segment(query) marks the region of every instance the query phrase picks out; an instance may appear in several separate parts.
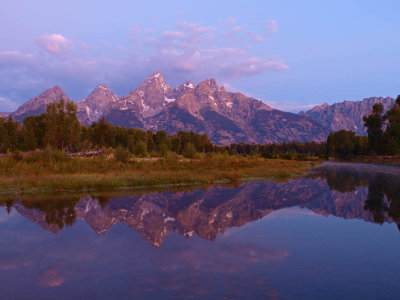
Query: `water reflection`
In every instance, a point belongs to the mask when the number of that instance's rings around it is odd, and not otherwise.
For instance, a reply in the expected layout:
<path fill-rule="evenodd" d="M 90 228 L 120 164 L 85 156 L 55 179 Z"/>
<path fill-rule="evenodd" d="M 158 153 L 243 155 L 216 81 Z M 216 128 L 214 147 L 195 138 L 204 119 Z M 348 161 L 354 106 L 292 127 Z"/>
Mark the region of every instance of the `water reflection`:
<path fill-rule="evenodd" d="M 331 190 L 339 191 L 344 194 L 349 193 L 355 197 L 355 199 L 360 187 L 367 187 L 367 194 L 364 200 L 364 210 L 369 213 L 372 217 L 373 222 L 381 224 L 385 222 L 396 222 L 400 231 L 400 168 L 396 167 L 368 165 L 369 164 L 329 164 L 324 167 L 318 169 L 315 175 L 320 178 L 325 178 Z"/>
<path fill-rule="evenodd" d="M 123 223 L 140 233 L 141 237 L 155 247 L 161 247 L 164 238 L 173 231 L 187 238 L 196 235 L 206 240 L 214 241 L 219 233 L 224 232 L 227 228 L 238 227 L 263 217 L 274 211 L 284 208 L 298 206 L 326 216 L 331 215 L 348 219 L 358 219 L 381 224 L 385 222 L 400 224 L 400 179 L 399 169 L 364 165 L 338 164 L 326 164 L 307 177 L 282 183 L 270 182 L 247 182 L 235 188 L 217 186 L 206 189 L 198 189 L 187 191 L 170 191 L 120 196 L 102 196 L 94 195 L 82 197 L 66 197 L 62 198 L 2 200 L 1 204 L 10 212 L 13 208 L 20 214 L 50 232 L 57 234 L 65 227 L 73 226 L 77 219 L 84 221 L 99 235 L 105 235 L 116 223 Z"/>

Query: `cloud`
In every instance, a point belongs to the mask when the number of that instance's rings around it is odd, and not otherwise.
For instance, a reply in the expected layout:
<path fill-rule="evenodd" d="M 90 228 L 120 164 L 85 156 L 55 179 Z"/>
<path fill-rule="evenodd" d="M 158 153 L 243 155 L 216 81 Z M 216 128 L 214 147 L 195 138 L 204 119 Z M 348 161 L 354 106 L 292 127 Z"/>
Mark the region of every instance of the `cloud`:
<path fill-rule="evenodd" d="M 51 268 L 46 269 L 42 274 L 39 279 L 39 283 L 41 286 L 56 287 L 61 285 L 65 280 L 64 276 L 60 274 L 59 270 L 55 267 L 51 267 Z"/>
<path fill-rule="evenodd" d="M 39 49 L 30 53 L 24 53 L 17 51 L 5 51 L 0 53 L 0 93 L 3 97 L 21 102 L 31 98 L 43 89 L 55 84 L 61 85 L 64 89 L 75 91 L 70 97 L 77 100 L 85 96 L 86 92 L 96 84 L 104 83 L 112 87 L 116 93 L 123 94 L 132 90 L 147 76 L 158 70 L 163 73 L 168 83 L 177 85 L 188 80 L 199 81 L 212 77 L 223 82 L 243 77 L 250 77 L 269 72 L 279 72 L 290 68 L 283 59 L 276 56 L 264 54 L 265 50 L 260 54 L 259 50 L 251 46 L 256 41 L 267 41 L 266 30 L 271 33 L 278 31 L 276 21 L 270 20 L 266 25 L 251 33 L 232 18 L 217 28 L 200 24 L 182 22 L 162 31 L 137 26 L 130 29 L 128 44 L 114 45 L 103 41 L 90 45 L 83 41 L 73 41 L 58 33 L 44 34 L 38 40 Z"/>
<path fill-rule="evenodd" d="M 150 47 L 147 53 L 140 52 L 139 56 L 140 64 L 149 70 L 163 70 L 166 75 L 170 75 L 182 78 L 183 81 L 188 79 L 199 80 L 212 76 L 223 79 L 236 78 L 244 76 L 252 76 L 266 72 L 273 71 L 282 71 L 288 68 L 284 61 L 275 57 L 265 57 L 252 54 L 249 50 L 242 47 L 243 42 L 235 44 L 235 39 L 240 41 L 247 35 L 241 32 L 244 28 L 235 24 L 236 20 L 228 20 L 229 27 L 220 33 L 215 27 L 204 26 L 197 24 L 182 23 L 178 24 L 178 30 L 172 31 L 165 31 L 160 34 L 149 37 L 137 37 L 135 41 L 135 46 L 141 48 Z"/>
<path fill-rule="evenodd" d="M 16 102 L 12 101 L 9 99 L 2 97 L 0 97 L 0 111 L 7 112 L 12 112 L 18 108 L 18 104 Z"/>
<path fill-rule="evenodd" d="M 267 22 L 267 26 L 265 28 L 267 31 L 269 35 L 277 33 L 278 31 L 277 21 L 275 20 L 268 20 Z"/>
<path fill-rule="evenodd" d="M 4 67 L 12 65 L 29 65 L 33 62 L 34 56 L 30 54 L 25 54 L 21 52 L 13 50 L 7 50 L 9 51 L 4 51 L 0 52 L 0 64 Z"/>
<path fill-rule="evenodd" d="M 227 26 L 234 26 L 236 22 L 236 19 L 234 18 L 230 18 L 226 20 L 225 19 L 224 25 Z"/>
<path fill-rule="evenodd" d="M 67 56 L 68 53 L 71 49 L 71 42 L 61 34 L 46 34 L 41 36 L 38 42 L 41 47 L 46 51 L 52 54 L 63 58 Z"/>
<path fill-rule="evenodd" d="M 319 104 L 301 104 L 291 101 L 264 101 L 265 103 L 273 108 L 280 110 L 285 111 L 296 113 L 297 113 L 301 111 L 306 111 L 313 108 L 314 107 Z"/>
<path fill-rule="evenodd" d="M 251 40 L 254 42 L 258 42 L 256 43 L 260 42 L 263 42 L 265 40 L 264 37 L 258 34 L 254 34 L 251 36 Z"/>

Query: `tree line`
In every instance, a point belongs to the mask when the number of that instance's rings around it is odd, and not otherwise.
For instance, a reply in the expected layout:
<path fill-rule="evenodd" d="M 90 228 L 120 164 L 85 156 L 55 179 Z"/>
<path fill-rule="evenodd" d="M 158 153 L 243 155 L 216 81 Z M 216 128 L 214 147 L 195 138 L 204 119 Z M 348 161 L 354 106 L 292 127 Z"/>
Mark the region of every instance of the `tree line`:
<path fill-rule="evenodd" d="M 265 144 L 247 143 L 236 143 L 226 146 L 214 145 L 205 133 L 199 134 L 192 132 L 181 131 L 170 136 L 163 130 L 155 132 L 136 128 L 126 128 L 122 126 L 115 126 L 103 118 L 89 126 L 81 125 L 77 118 L 77 106 L 71 101 L 62 99 L 51 103 L 47 106 L 46 113 L 38 116 L 29 116 L 24 119 L 22 125 L 10 118 L 0 118 L 0 153 L 20 151 L 29 151 L 47 148 L 69 152 L 78 152 L 104 148 L 123 149 L 127 154 L 131 153 L 139 157 L 145 157 L 149 155 L 164 156 L 171 152 L 190 158 L 195 157 L 197 153 L 223 152 L 232 155 L 258 155 L 266 158 L 303 159 L 313 156 L 324 158 L 331 156 L 347 159 L 356 156 L 369 155 L 400 154 L 400 94 L 392 108 L 383 115 L 383 105 L 379 103 L 375 104 L 370 115 L 364 117 L 364 123 L 367 129 L 368 136 L 357 136 L 354 131 L 341 130 L 330 134 L 326 142 L 289 142 Z"/>
<path fill-rule="evenodd" d="M 151 153 L 162 155 L 169 151 L 190 156 L 197 152 L 211 152 L 214 147 L 207 135 L 181 131 L 176 134 L 168 136 L 164 130 L 154 132 L 150 130 L 145 131 L 140 129 L 115 126 L 103 118 L 89 126 L 83 126 L 77 119 L 77 106 L 71 101 L 61 100 L 48 104 L 45 114 L 38 116 L 27 116 L 21 125 L 10 117 L 8 119 L 0 118 L 0 152 L 28 151 L 48 148 L 70 152 L 75 152 L 103 148 L 123 148 L 136 155 L 143 157 Z"/>
<path fill-rule="evenodd" d="M 205 133 L 199 134 L 192 132 L 181 131 L 170 136 L 163 130 L 155 132 L 149 130 L 145 131 L 137 128 L 126 128 L 122 126 L 115 126 L 103 118 L 89 126 L 82 125 L 77 119 L 77 106 L 71 101 L 62 99 L 51 103 L 47 106 L 46 113 L 38 116 L 29 116 L 24 119 L 22 124 L 15 121 L 10 117 L 8 119 L 0 118 L 0 153 L 20 151 L 29 151 L 47 148 L 69 152 L 78 152 L 104 148 L 122 149 L 138 157 L 145 157 L 149 155 L 164 156 L 171 152 L 191 158 L 195 157 L 197 153 L 208 153 L 212 152 L 225 153 L 232 155 L 260 155 L 266 158 L 280 158 L 291 159 L 295 157 L 322 156 L 326 154 L 326 148 L 325 143 L 308 142 L 304 143 L 295 142 L 270 144 L 241 143 L 224 146 L 214 145 Z"/>
<path fill-rule="evenodd" d="M 352 131 L 341 130 L 330 134 L 327 140 L 327 155 L 347 159 L 355 156 L 372 155 L 395 155 L 400 154 L 400 94 L 396 100 L 392 108 L 390 109 L 384 114 L 384 108 L 381 102 L 374 104 L 370 115 L 363 117 L 364 125 L 367 130 L 367 136 L 358 136 Z"/>

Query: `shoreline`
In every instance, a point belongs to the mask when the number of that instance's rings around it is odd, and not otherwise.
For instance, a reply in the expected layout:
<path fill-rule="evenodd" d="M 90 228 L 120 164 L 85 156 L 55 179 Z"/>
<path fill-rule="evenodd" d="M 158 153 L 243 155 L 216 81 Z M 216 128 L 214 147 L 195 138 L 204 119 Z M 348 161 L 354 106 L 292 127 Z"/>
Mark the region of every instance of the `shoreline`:
<path fill-rule="evenodd" d="M 373 164 L 384 165 L 389 166 L 400 167 L 400 155 L 396 155 L 398 156 L 375 156 L 355 157 L 347 160 L 335 159 L 329 159 L 328 161 L 332 162 L 336 162 L 361 163 Z"/>
<path fill-rule="evenodd" d="M 15 161 L 11 158 L 0 158 L 0 198 L 12 195 L 64 193 L 70 194 L 80 192 L 86 192 L 151 189 L 166 189 L 196 186 L 207 186 L 217 184 L 236 184 L 246 181 L 268 180 L 283 181 L 305 175 L 314 167 L 321 163 L 315 160 L 305 161 L 273 159 L 268 159 L 257 157 L 229 157 L 211 157 L 181 161 L 164 158 L 147 161 L 135 161 L 124 164 L 104 157 L 89 158 L 69 158 L 65 161 L 47 161 L 43 162 L 29 161 Z"/>

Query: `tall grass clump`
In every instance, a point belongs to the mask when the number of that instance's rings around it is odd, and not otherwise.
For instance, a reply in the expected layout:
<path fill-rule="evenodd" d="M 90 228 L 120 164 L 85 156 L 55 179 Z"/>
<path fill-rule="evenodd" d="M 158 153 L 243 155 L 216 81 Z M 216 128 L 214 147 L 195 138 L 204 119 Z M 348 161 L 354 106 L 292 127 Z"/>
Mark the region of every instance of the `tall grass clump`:
<path fill-rule="evenodd" d="M 124 147 L 120 146 L 119 145 L 116 149 L 115 154 L 114 152 L 114 157 L 117 162 L 127 163 L 129 158 L 130 154 L 129 150 Z"/>
<path fill-rule="evenodd" d="M 197 152 L 195 146 L 191 143 L 187 143 L 184 148 L 182 154 L 185 158 L 195 158 Z"/>

